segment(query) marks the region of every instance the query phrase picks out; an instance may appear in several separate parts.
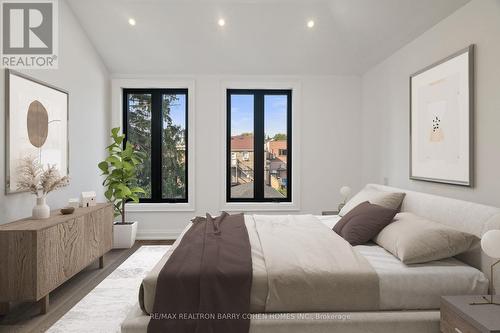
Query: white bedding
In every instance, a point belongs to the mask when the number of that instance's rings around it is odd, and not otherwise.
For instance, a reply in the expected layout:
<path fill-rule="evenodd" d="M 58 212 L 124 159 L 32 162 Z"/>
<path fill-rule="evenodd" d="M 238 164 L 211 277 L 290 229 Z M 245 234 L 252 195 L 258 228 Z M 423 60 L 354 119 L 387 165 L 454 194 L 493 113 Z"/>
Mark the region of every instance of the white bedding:
<path fill-rule="evenodd" d="M 369 261 L 379 276 L 380 292 L 380 304 L 381 310 L 407 309 L 439 309 L 440 296 L 450 295 L 485 294 L 488 290 L 488 280 L 482 272 L 454 258 L 435 261 L 423 264 L 405 265 L 397 258 L 381 247 L 375 244 L 369 244 L 355 247 Z M 339 216 L 334 215 L 330 216 L 318 216 L 316 217 L 331 229 L 340 220 Z"/>
<path fill-rule="evenodd" d="M 379 286 L 378 275 L 368 260 L 346 241 L 327 227 L 312 215 L 246 215 L 245 220 L 252 250 L 253 278 L 251 294 L 251 309 L 255 312 L 314 312 L 337 311 L 368 311 L 379 310 Z"/>
<path fill-rule="evenodd" d="M 398 259 L 381 247 L 375 244 L 357 246 L 358 253 L 365 258 L 378 276 L 379 284 L 379 310 L 430 310 L 439 309 L 440 296 L 451 295 L 478 294 L 486 294 L 488 289 L 488 281 L 482 272 L 454 258 L 423 264 L 405 265 Z M 252 246 L 253 277 L 251 297 L 251 312 L 264 312 L 267 300 L 268 290 L 268 278 L 266 264 L 262 249 L 258 246 Z M 157 275 L 180 240 L 181 236 L 167 253 L 143 281 L 143 286 L 140 298 L 148 312 L 152 311 Z M 325 231 L 332 228 L 341 218 L 337 216 L 315 216 L 326 226 Z M 254 224 L 246 223 L 251 244 L 260 243 L 259 237 Z"/>

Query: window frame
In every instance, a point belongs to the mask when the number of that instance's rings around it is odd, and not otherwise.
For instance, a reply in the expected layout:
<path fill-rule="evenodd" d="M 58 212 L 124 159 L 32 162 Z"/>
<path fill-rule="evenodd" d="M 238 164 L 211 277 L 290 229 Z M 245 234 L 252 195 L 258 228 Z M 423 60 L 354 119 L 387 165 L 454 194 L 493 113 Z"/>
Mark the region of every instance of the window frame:
<path fill-rule="evenodd" d="M 151 94 L 151 189 L 151 198 L 140 198 L 139 203 L 169 203 L 173 204 L 182 203 L 189 203 L 190 194 L 189 185 L 189 92 L 189 88 L 122 88 L 122 130 L 125 137 L 123 144 L 124 148 L 128 138 L 128 94 Z M 162 132 L 163 128 L 162 107 L 162 95 L 172 95 L 174 94 L 184 94 L 186 103 L 185 108 L 185 198 L 162 198 L 162 191 L 163 181 L 162 176 Z"/>
<path fill-rule="evenodd" d="M 226 158 L 225 165 L 226 163 L 226 203 L 293 203 L 292 198 L 292 118 L 293 114 L 292 109 L 292 100 L 293 89 L 248 89 L 226 88 L 226 150 L 225 154 Z M 253 131 L 254 135 L 254 194 L 253 198 L 231 198 L 231 191 L 231 95 L 253 95 L 254 99 L 254 119 L 253 123 L 254 127 Z M 266 198 L 264 191 L 264 166 L 265 158 L 264 154 L 265 132 L 265 95 L 285 95 L 287 98 L 287 148 L 288 152 L 287 157 L 287 197 L 283 198 Z"/>

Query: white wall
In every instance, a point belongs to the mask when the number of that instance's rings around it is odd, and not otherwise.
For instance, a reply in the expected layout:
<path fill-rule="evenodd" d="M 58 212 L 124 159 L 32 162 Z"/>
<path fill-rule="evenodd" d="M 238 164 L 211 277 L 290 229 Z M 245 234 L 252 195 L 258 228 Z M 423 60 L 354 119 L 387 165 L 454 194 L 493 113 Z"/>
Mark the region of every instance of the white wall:
<path fill-rule="evenodd" d="M 358 190 L 361 186 L 361 175 L 360 77 L 347 76 L 267 77 L 239 77 L 201 76 L 189 77 L 195 82 L 195 123 L 196 133 L 195 140 L 196 170 L 195 210 L 184 212 L 135 212 L 129 214 L 129 218 L 140 221 L 138 238 L 175 238 L 193 216 L 203 215 L 207 212 L 218 213 L 222 205 L 221 200 L 224 180 L 222 171 L 225 167 L 221 158 L 224 149 L 221 144 L 226 133 L 223 114 L 224 107 L 222 97 L 223 82 L 236 82 L 240 81 L 265 82 L 276 80 L 293 81 L 301 84 L 300 113 L 294 121 L 300 126 L 300 157 L 294 154 L 292 158 L 300 158 L 300 173 L 299 178 L 301 187 L 300 210 L 280 213 L 319 213 L 323 210 L 334 209 L 340 201 L 339 188 L 346 183 Z"/>
<path fill-rule="evenodd" d="M 363 177 L 364 182 L 382 183 L 386 180 L 390 185 L 493 205 L 500 206 L 500 53 L 500 0 L 474 0 L 460 9 L 363 75 L 362 79 Z M 469 45 L 476 44 L 476 111 L 475 116 L 476 184 L 475 188 L 469 188 L 409 180 L 409 75 Z"/>
<path fill-rule="evenodd" d="M 103 200 L 101 182 L 96 164 L 105 157 L 104 149 L 107 145 L 107 136 L 109 125 L 109 79 L 107 71 L 98 55 L 80 26 L 72 12 L 64 1 L 59 1 L 59 70 L 33 70 L 24 72 L 31 76 L 69 91 L 70 108 L 69 113 L 70 169 L 71 185 L 65 189 L 49 194 L 48 203 L 51 207 L 59 208 L 67 204 L 67 199 L 71 197 L 78 197 L 80 192 L 84 190 L 97 190 L 99 194 L 99 199 Z M 31 215 L 31 210 L 34 204 L 34 196 L 25 193 L 5 195 L 5 110 L 2 104 L 0 115 L 0 224 Z M 5 72 L 3 68 L 0 72 L 0 100 L 4 101 L 5 87 Z"/>

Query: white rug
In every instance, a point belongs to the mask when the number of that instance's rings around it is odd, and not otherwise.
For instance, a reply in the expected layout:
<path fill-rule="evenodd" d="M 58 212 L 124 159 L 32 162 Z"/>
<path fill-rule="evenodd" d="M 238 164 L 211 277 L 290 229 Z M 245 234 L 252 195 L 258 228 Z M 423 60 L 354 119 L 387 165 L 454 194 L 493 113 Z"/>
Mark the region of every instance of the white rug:
<path fill-rule="evenodd" d="M 142 246 L 125 261 L 94 289 L 53 325 L 47 332 L 54 333 L 83 333 L 87 332 L 96 333 L 111 333 L 120 332 L 120 326 L 133 305 L 138 302 L 138 291 L 143 278 L 148 273 L 167 251 L 170 246 Z"/>

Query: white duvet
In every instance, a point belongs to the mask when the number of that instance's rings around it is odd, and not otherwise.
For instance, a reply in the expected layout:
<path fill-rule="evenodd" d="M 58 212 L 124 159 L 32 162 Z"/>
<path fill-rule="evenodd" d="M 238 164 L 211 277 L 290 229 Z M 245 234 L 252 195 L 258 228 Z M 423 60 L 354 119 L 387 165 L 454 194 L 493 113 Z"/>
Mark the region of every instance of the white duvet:
<path fill-rule="evenodd" d="M 367 311 L 379 309 L 379 287 L 378 276 L 368 261 L 356 249 L 312 215 L 246 215 L 245 220 L 252 250 L 253 278 L 251 297 L 251 311 L 256 312 L 316 312 L 339 311 Z"/>

